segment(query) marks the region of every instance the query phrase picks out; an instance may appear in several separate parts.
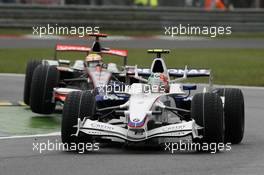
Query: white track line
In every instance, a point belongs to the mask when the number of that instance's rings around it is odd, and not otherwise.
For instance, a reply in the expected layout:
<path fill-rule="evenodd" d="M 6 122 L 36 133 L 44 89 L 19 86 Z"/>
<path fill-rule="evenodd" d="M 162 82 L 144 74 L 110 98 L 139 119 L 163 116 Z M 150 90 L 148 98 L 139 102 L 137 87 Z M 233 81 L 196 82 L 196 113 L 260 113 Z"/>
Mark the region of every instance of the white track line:
<path fill-rule="evenodd" d="M 8 73 L 0 73 L 0 76 L 13 77 L 24 77 L 25 75 L 26 74 L 22 74 Z"/>
<path fill-rule="evenodd" d="M 29 39 L 35 39 L 39 40 L 37 39 L 50 40 L 50 39 L 55 40 L 53 39 L 60 40 L 67 39 L 67 38 L 63 36 L 51 35 L 44 35 L 40 37 L 39 35 L 23 35 L 22 38 Z"/>
<path fill-rule="evenodd" d="M 11 139 L 27 138 L 42 137 L 55 136 L 59 136 L 61 135 L 60 132 L 56 132 L 52 133 L 44 134 L 28 135 L 13 136 L 8 136 L 0 137 L 0 140 Z"/>
<path fill-rule="evenodd" d="M 185 41 L 189 41 L 187 40 L 191 41 L 195 41 L 194 40 L 198 41 L 205 40 L 213 40 L 209 37 L 193 36 L 175 36 L 173 37 L 169 36 L 165 36 L 162 35 L 158 36 L 154 36 L 155 39 L 166 40 L 174 40 Z"/>

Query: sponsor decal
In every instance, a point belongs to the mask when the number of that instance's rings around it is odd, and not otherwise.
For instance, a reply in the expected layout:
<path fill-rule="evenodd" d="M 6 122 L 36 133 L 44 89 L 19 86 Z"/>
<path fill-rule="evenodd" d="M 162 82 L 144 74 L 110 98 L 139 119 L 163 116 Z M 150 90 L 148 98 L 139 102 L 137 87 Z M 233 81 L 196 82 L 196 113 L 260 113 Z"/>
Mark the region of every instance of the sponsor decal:
<path fill-rule="evenodd" d="M 115 128 L 109 125 L 106 125 L 102 123 L 92 123 L 91 126 L 92 128 L 97 129 L 104 130 L 113 131 L 114 129 Z"/>
<path fill-rule="evenodd" d="M 83 46 L 68 45 L 56 45 L 56 50 L 59 51 L 90 51 L 91 49 L 91 48 Z"/>
<path fill-rule="evenodd" d="M 135 118 L 134 117 L 133 122 L 139 122 L 141 120 L 137 118 Z"/>
<path fill-rule="evenodd" d="M 174 126 L 170 126 L 162 128 L 162 131 L 167 132 L 173 131 L 184 130 L 186 129 L 186 126 L 184 125 L 172 125 Z"/>

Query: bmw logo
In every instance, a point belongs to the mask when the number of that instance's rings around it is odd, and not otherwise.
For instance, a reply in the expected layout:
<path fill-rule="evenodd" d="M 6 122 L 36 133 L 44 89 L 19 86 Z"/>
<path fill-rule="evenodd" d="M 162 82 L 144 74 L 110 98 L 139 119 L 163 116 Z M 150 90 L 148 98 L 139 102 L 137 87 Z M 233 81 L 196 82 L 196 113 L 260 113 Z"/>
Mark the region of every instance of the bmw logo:
<path fill-rule="evenodd" d="M 133 119 L 133 122 L 137 122 L 141 121 L 137 118 Z"/>

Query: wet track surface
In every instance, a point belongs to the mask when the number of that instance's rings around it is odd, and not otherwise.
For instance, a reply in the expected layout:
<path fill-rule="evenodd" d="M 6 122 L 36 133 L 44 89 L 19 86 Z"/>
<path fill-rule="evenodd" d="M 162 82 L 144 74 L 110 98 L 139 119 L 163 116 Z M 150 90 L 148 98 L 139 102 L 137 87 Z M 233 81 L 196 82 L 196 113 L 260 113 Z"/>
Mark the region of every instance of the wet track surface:
<path fill-rule="evenodd" d="M 172 154 L 167 150 L 166 152 L 162 146 L 160 149 L 140 148 L 128 149 L 119 145 L 100 147 L 99 151 L 90 152 L 85 154 L 79 154 L 70 152 L 56 151 L 45 151 L 41 153 L 35 149 L 33 151 L 33 143 L 46 143 L 49 141 L 57 144 L 61 138 L 59 136 L 24 138 L 0 139 L 0 175 L 18 174 L 22 175 L 55 174 L 76 174 L 101 175 L 110 174 L 114 175 L 137 174 L 141 175 L 145 174 L 156 175 L 192 174 L 232 174 L 239 175 L 254 174 L 259 175 L 263 174 L 264 168 L 264 130 L 263 126 L 264 120 L 264 89 L 258 88 L 242 88 L 245 97 L 246 115 L 246 126 L 244 139 L 242 143 L 238 145 L 232 145 L 231 151 L 226 151 L 215 154 L 205 153 L 199 153 L 191 151 L 179 152 Z M 21 100 L 23 87 L 23 78 L 15 76 L 0 76 L 1 81 L 0 90 L 0 99 L 8 97 L 12 100 Z M 0 117 L 1 115 L 1 106 L 0 108 Z"/>
<path fill-rule="evenodd" d="M 0 78 L 0 83 L 1 81 L 0 88 L 0 101 L 3 100 L 14 101 L 18 101 L 23 100 L 23 96 L 24 82 L 25 76 L 23 75 L 16 75 L 12 76 L 8 75 L 1 75 Z"/>

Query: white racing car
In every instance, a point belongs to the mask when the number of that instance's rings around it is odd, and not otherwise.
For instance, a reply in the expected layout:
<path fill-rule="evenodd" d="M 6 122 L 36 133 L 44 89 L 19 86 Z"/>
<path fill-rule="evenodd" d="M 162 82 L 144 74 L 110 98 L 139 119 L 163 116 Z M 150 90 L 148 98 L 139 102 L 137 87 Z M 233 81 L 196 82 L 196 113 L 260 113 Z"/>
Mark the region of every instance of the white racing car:
<path fill-rule="evenodd" d="M 139 83 L 134 83 L 130 86 L 127 86 L 121 90 L 117 87 L 103 93 L 96 93 L 93 91 L 83 91 L 71 92 L 66 99 L 63 112 L 62 127 L 62 142 L 67 144 L 109 139 L 112 141 L 118 141 L 128 143 L 162 143 L 186 140 L 198 143 L 240 143 L 243 137 L 244 129 L 244 101 L 242 92 L 238 89 L 213 89 L 211 71 L 204 69 L 175 69 L 167 69 L 164 61 L 161 57 L 161 53 L 169 53 L 169 50 L 156 49 L 147 51 L 150 53 L 157 53 L 157 57 L 153 61 L 150 69 L 138 69 L 137 66 L 131 67 L 127 67 L 127 74 L 139 80 Z M 191 95 L 191 90 L 196 90 L 196 85 L 184 85 L 179 83 L 189 77 L 198 77 L 203 76 L 209 77 L 209 86 L 204 88 L 202 92 Z M 106 96 L 114 95 L 127 97 L 121 105 L 106 107 L 98 107 L 97 100 L 101 95 Z"/>

